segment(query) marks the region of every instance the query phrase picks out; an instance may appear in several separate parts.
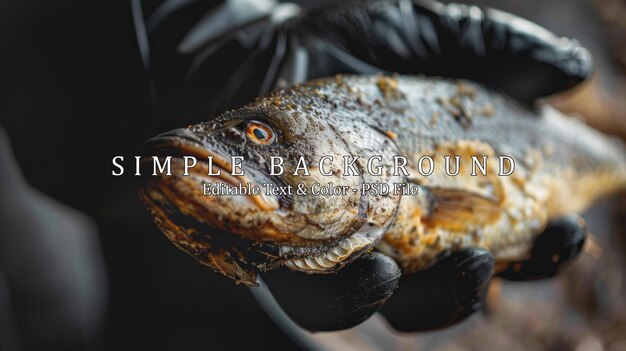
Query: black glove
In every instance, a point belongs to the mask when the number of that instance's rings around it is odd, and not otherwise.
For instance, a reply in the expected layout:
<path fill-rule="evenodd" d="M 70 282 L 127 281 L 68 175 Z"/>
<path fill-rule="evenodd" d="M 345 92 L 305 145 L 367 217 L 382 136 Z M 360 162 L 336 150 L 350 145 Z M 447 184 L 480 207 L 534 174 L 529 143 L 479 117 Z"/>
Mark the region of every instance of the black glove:
<path fill-rule="evenodd" d="M 471 79 L 505 93 L 525 104 L 530 104 L 536 99 L 573 87 L 589 75 L 592 68 L 589 53 L 575 42 L 557 37 L 532 23 L 503 12 L 456 4 L 444 5 L 433 1 L 389 0 L 349 3 L 307 11 L 293 4 L 264 1 L 239 0 L 213 4 L 198 1 L 164 2 L 153 10 L 142 9 L 140 0 L 134 0 L 133 6 L 141 52 L 153 86 L 158 110 L 174 116 L 161 128 L 166 129 L 203 120 L 228 108 L 243 104 L 277 87 L 340 73 L 369 74 L 381 72 L 392 72 Z M 447 253 L 430 269 L 399 278 L 399 268 L 387 257 L 376 253 L 364 255 L 336 274 L 312 276 L 281 270 L 267 273 L 263 276 L 278 302 L 297 324 L 311 330 L 336 330 L 356 325 L 379 309 L 396 329 L 408 331 L 437 329 L 459 322 L 480 309 L 495 266 L 494 257 L 488 252 L 475 247 L 456 252 Z M 553 223 L 538 238 L 529 260 L 513 263 L 500 273 L 503 277 L 516 280 L 551 276 L 580 250 L 586 233 L 578 221 L 566 217 Z"/>
<path fill-rule="evenodd" d="M 471 79 L 503 92 L 525 103 L 570 88 L 585 79 L 592 70 L 590 54 L 574 41 L 558 37 L 528 21 L 500 11 L 456 4 L 444 5 L 435 1 L 388 0 L 349 2 L 308 11 L 294 4 L 275 2 L 271 0 L 231 0 L 218 4 L 200 1 L 165 1 L 153 11 L 142 11 L 140 0 L 135 0 L 134 5 L 138 42 L 153 86 L 156 102 L 161 108 L 155 110 L 166 114 L 166 128 L 204 120 L 227 109 L 241 105 L 277 87 L 340 73 L 369 74 L 380 72 L 394 72 Z"/>
<path fill-rule="evenodd" d="M 395 329 L 401 331 L 425 331 L 443 328 L 460 322 L 482 308 L 489 283 L 494 273 L 495 260 L 490 252 L 477 248 L 468 248 L 462 250 L 443 254 L 434 265 L 427 270 L 400 276 L 400 270 L 390 258 L 378 253 L 365 254 L 335 274 L 325 275 L 308 275 L 298 272 L 292 272 L 284 268 L 262 275 L 277 301 L 291 318 L 303 328 L 315 331 L 328 331 L 349 328 L 363 321 L 379 310 Z M 517 262 L 508 262 L 498 275 L 506 279 L 520 281 L 549 278 L 557 274 L 564 264 L 571 261 L 581 251 L 586 235 L 586 229 L 581 218 L 573 214 L 550 221 L 544 232 L 536 238 L 528 259 Z"/>

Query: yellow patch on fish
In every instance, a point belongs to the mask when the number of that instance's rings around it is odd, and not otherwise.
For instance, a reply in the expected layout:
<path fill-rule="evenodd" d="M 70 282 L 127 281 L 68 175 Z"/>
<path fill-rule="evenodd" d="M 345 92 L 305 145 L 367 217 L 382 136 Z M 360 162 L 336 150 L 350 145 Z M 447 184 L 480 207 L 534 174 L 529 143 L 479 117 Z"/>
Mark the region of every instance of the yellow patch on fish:
<path fill-rule="evenodd" d="M 397 139 L 398 135 L 392 131 L 387 129 L 386 134 L 390 139 L 395 140 Z"/>
<path fill-rule="evenodd" d="M 433 158 L 442 160 L 448 155 L 459 155 L 459 176 L 448 176 L 443 164 L 435 167 L 435 171 L 428 179 L 428 183 L 423 192 L 427 198 L 402 198 L 397 219 L 385 235 L 378 248 L 382 251 L 396 258 L 408 273 L 426 268 L 435 262 L 437 256 L 447 250 L 453 250 L 465 247 L 482 247 L 491 251 L 499 259 L 506 260 L 508 255 L 514 250 L 518 252 L 527 249 L 532 238 L 545 226 L 548 217 L 545 204 L 548 200 L 547 194 L 536 194 L 529 196 L 527 188 L 539 187 L 538 179 L 530 176 L 522 180 L 511 177 L 498 176 L 497 164 L 487 163 L 485 176 L 477 171 L 477 176 L 472 176 L 472 155 L 482 161 L 482 156 L 496 158 L 494 150 L 486 143 L 468 140 L 452 143 L 442 143 L 429 153 Z M 451 173 L 456 172 L 454 156 L 452 156 L 450 168 Z M 541 167 L 540 161 L 535 167 Z"/>

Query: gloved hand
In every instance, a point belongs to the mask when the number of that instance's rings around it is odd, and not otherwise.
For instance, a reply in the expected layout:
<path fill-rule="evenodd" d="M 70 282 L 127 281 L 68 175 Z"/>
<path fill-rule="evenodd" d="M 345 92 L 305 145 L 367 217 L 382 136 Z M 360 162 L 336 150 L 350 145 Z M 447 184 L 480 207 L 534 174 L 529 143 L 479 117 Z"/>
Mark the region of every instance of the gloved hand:
<path fill-rule="evenodd" d="M 500 262 L 498 268 L 492 254 L 480 248 L 469 248 L 442 255 L 435 265 L 424 271 L 400 276 L 400 268 L 388 257 L 379 253 L 366 254 L 335 274 L 310 276 L 284 269 L 268 272 L 262 276 L 277 301 L 291 318 L 303 328 L 314 331 L 327 331 L 344 329 L 357 325 L 379 310 L 396 330 L 403 331 L 425 331 L 443 328 L 462 321 L 482 308 L 488 286 L 494 273 L 505 279 L 517 281 L 532 280 L 552 277 L 579 253 L 585 241 L 586 233 L 584 222 L 576 215 L 567 215 L 550 222 L 544 232 L 537 237 L 527 260 L 517 262 Z"/>
<path fill-rule="evenodd" d="M 456 4 L 444 5 L 433 1 L 389 0 L 348 3 L 307 12 L 294 4 L 265 1 L 233 0 L 217 5 L 206 5 L 200 2 L 181 2 L 178 7 L 167 1 L 148 15 L 142 12 L 140 0 L 134 0 L 134 6 L 138 36 L 145 64 L 154 85 L 156 103 L 166 108 L 160 110 L 190 117 L 183 120 L 177 118 L 164 128 L 203 120 L 227 108 L 242 104 L 277 87 L 340 73 L 369 74 L 380 72 L 395 72 L 472 79 L 530 105 L 536 99 L 573 87 L 589 75 L 592 67 L 589 53 L 575 42 L 557 37 L 532 23 L 503 12 Z M 490 252 L 477 248 L 448 253 L 428 270 L 400 277 L 398 267 L 388 257 L 375 253 L 365 255 L 334 275 L 309 276 L 283 270 L 266 273 L 263 277 L 278 301 L 295 322 L 310 330 L 335 330 L 354 326 L 379 309 L 396 329 L 407 331 L 431 330 L 459 322 L 481 308 L 487 287 L 494 272 L 513 281 L 549 277 L 579 252 L 585 237 L 585 230 L 577 216 L 554 220 L 537 239 L 528 259 L 522 262 L 496 263 Z"/>
<path fill-rule="evenodd" d="M 571 88 L 586 78 L 592 70 L 590 54 L 575 41 L 556 36 L 533 23 L 504 12 L 457 4 L 444 5 L 431 0 L 383 0 L 348 2 L 308 10 L 291 3 L 280 3 L 273 0 L 228 0 L 221 3 L 198 1 L 166 1 L 151 11 L 141 9 L 142 0 L 133 0 L 139 46 L 152 85 L 156 103 L 166 122 L 163 130 L 202 120 L 243 104 L 278 87 L 341 73 L 368 74 L 392 72 L 471 79 L 503 92 L 525 103 Z"/>

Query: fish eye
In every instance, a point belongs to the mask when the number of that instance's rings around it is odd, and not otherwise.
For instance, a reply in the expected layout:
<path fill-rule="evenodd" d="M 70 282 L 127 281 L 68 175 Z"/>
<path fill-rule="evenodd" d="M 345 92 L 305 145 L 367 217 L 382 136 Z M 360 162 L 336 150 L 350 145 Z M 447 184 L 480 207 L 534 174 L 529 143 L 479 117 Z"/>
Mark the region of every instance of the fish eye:
<path fill-rule="evenodd" d="M 275 139 L 275 133 L 273 129 L 269 126 L 265 124 L 258 121 L 250 121 L 246 127 L 246 134 L 249 139 L 254 142 L 261 145 L 269 145 L 273 143 Z"/>

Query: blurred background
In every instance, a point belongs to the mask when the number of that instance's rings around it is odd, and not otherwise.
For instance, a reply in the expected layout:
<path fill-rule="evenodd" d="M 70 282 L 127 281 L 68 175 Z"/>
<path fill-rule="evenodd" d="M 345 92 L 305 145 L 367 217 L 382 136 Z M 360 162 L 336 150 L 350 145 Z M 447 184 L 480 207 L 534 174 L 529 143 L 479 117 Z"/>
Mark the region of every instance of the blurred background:
<path fill-rule="evenodd" d="M 304 334 L 296 342 L 270 320 L 246 287 L 238 287 L 174 248 L 155 226 L 137 198 L 132 177 L 111 177 L 111 157 L 136 154 L 142 142 L 157 132 L 185 125 L 176 106 L 156 104 L 154 77 L 146 71 L 138 45 L 130 2 L 83 0 L 5 0 L 0 3 L 0 126 L 7 132 L 1 134 L 0 153 L 0 269 L 0 349 L 182 350 L 189 349 L 315 349 L 520 350 L 626 350 L 626 295 L 624 202 L 620 197 L 605 200 L 585 215 L 593 235 L 581 258 L 559 278 L 541 283 L 493 283 L 486 311 L 453 328 L 434 333 L 399 334 L 390 330 L 381 318 L 373 318 L 357 328 L 338 333 Z M 626 0 L 478 0 L 466 3 L 503 9 L 536 22 L 557 34 L 579 39 L 593 54 L 598 70 L 591 81 L 573 92 L 551 99 L 557 107 L 586 119 L 595 127 L 622 137 L 626 136 L 625 98 L 626 48 Z M 160 63 L 172 77 L 161 79 L 159 89 L 174 84 L 186 57 L 164 57 Z M 163 1 L 142 1 L 142 13 L 154 11 Z M 210 1 L 179 0 L 183 9 L 203 3 L 214 6 Z M 299 1 L 300 6 L 325 6 L 327 2 Z"/>

